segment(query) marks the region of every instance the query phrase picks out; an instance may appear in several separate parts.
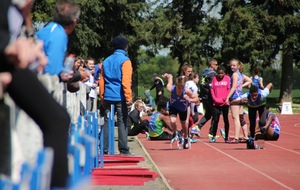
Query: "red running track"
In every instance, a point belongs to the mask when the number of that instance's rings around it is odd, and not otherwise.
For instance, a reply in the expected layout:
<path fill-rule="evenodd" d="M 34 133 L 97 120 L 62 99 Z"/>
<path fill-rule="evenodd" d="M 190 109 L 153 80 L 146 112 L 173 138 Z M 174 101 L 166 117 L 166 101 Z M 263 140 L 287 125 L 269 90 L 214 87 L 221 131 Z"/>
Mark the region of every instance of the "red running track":
<path fill-rule="evenodd" d="M 151 141 L 146 139 L 144 135 L 139 135 L 138 138 L 169 184 L 174 189 L 178 190 L 193 189 L 207 189 L 212 190 L 216 189 L 229 190 L 241 189 L 242 190 L 249 189 L 253 190 L 266 189 L 278 190 L 285 189 L 300 189 L 300 114 L 288 115 L 283 115 L 277 114 L 282 127 L 280 137 L 278 141 L 265 141 L 265 149 L 255 150 L 246 149 L 246 143 L 232 144 L 225 143 L 221 136 L 215 143 L 210 143 L 207 137 L 210 121 L 201 129 L 201 136 L 196 144 L 192 144 L 192 148 L 187 150 L 179 150 L 176 148 L 170 149 L 169 141 Z M 234 128 L 230 114 L 230 134 L 233 135 Z M 219 128 L 224 126 L 220 117 Z"/>

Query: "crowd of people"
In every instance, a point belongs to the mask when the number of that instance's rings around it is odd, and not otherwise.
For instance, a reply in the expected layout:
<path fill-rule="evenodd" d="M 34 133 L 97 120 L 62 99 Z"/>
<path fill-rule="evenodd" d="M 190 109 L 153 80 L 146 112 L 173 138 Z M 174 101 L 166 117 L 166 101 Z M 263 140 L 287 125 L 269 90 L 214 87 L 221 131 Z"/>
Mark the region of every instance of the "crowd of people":
<path fill-rule="evenodd" d="M 264 87 L 263 80 L 259 75 L 259 71 L 255 70 L 253 78 L 243 74 L 243 64 L 237 59 L 230 60 L 231 76 L 227 75 L 226 67 L 219 65 L 216 59 L 209 60 L 207 69 L 200 73 L 193 72 L 193 66 L 185 63 L 181 69 L 181 74 L 174 79 L 172 75 L 167 73 L 153 74 L 154 83 L 145 93 L 147 104 L 140 99 L 134 102 L 131 88 L 132 80 L 132 65 L 127 53 L 129 46 L 127 39 L 121 36 L 116 36 L 112 41 L 113 53 L 102 61 L 97 62 L 92 58 L 83 59 L 77 56 L 69 55 L 74 57 L 74 65 L 72 70 L 66 70 L 64 65 L 66 58 L 68 42 L 68 36 L 73 32 L 80 17 L 80 9 L 79 5 L 69 0 L 61 0 L 56 3 L 54 11 L 54 18 L 34 35 L 30 18 L 31 0 L 21 5 L 12 3 L 8 0 L 4 0 L 0 8 L 0 33 L 1 37 L 0 50 L 0 96 L 3 91 L 8 93 L 17 105 L 22 109 L 36 122 L 43 132 L 44 146 L 52 147 L 54 151 L 54 158 L 51 182 L 51 187 L 66 187 L 68 172 L 67 147 L 68 133 L 70 125 L 70 117 L 64 107 L 58 103 L 37 78 L 37 73 L 50 75 L 59 78 L 59 81 L 67 84 L 67 90 L 73 93 L 79 91 L 79 82 L 86 83 L 87 99 L 86 110 L 101 109 L 103 115 L 111 111 L 111 105 L 114 105 L 117 119 L 118 135 L 118 148 L 121 155 L 133 155 L 128 146 L 127 136 L 134 136 L 140 133 L 146 134 L 150 140 L 170 140 L 171 144 L 178 140 L 183 149 L 190 149 L 190 143 L 197 143 L 192 134 L 200 136 L 201 129 L 211 119 L 208 137 L 211 143 L 216 142 L 219 136 L 217 134 L 220 115 L 223 114 L 224 128 L 220 130 L 225 143 L 238 143 L 247 140 L 248 147 L 252 149 L 256 134 L 261 134 L 266 140 L 278 140 L 280 132 L 280 125 L 276 115 L 270 112 L 265 100 L 272 89 L 272 84 L 270 83 Z M 12 7 L 17 7 L 17 12 L 24 23 L 26 28 L 25 37 L 20 36 L 21 30 L 12 32 L 11 28 L 21 28 L 17 22 L 10 22 L 7 16 L 9 11 L 15 11 Z M 104 116 L 104 154 L 108 154 L 108 119 Z M 228 116 L 229 108 L 234 122 L 234 138 L 229 138 L 229 121 Z M 243 104 L 247 104 L 250 127 L 250 134 L 244 117 Z M 198 108 L 202 102 L 205 113 L 199 121 Z M 242 89 L 250 86 L 249 92 L 243 94 Z M 156 89 L 155 98 L 152 97 L 150 91 Z M 169 94 L 169 98 L 165 98 L 165 89 Z M 99 98 L 100 102 L 95 106 L 94 101 Z M 176 124 L 179 115 L 180 126 Z M 239 138 L 241 128 L 243 137 Z M 132 111 L 128 110 L 132 105 Z M 148 115 L 148 119 L 142 118 Z"/>
<path fill-rule="evenodd" d="M 192 137 L 195 135 L 200 136 L 201 128 L 211 119 L 208 136 L 209 142 L 214 143 L 220 137 L 217 135 L 220 116 L 222 113 L 224 124 L 224 129 L 220 128 L 220 134 L 224 139 L 224 143 L 247 143 L 247 148 L 254 149 L 254 140 L 258 137 L 255 135 L 262 135 L 265 140 L 278 140 L 280 131 L 280 125 L 276 115 L 272 113 L 267 114 L 268 108 L 266 104 L 266 98 L 272 90 L 272 83 L 267 84 L 264 88 L 262 76 L 258 76 L 259 69 L 255 68 L 253 77 L 249 77 L 243 74 L 243 63 L 236 59 L 229 60 L 230 68 L 232 73 L 230 77 L 227 73 L 225 65 L 218 65 L 217 59 L 212 59 L 208 61 L 208 68 L 203 70 L 200 74 L 193 72 L 192 66 L 188 64 L 184 64 L 181 69 L 181 73 L 175 80 L 175 84 L 173 84 L 173 75 L 165 73 L 161 77 L 167 80 L 166 90 L 170 93 L 170 97 L 165 104 L 163 99 L 156 100 L 159 105 L 166 105 L 164 108 L 158 107 L 157 112 L 150 117 L 149 132 L 150 139 L 155 140 L 169 139 L 171 144 L 177 140 L 181 144 L 183 149 L 188 149 L 191 143 L 198 142 Z M 229 111 L 231 111 L 232 118 L 234 125 L 234 132 L 233 136 L 229 136 Z M 205 111 L 205 113 L 198 122 L 197 108 L 202 101 Z M 248 108 L 248 116 L 250 127 L 248 127 L 243 106 L 245 103 Z M 164 82 L 159 82 L 163 79 L 159 79 L 155 73 L 154 84 L 161 86 Z M 178 114 L 181 126 L 176 125 Z M 249 88 L 249 92 L 243 93 L 243 88 Z M 158 116 L 164 116 L 159 120 Z M 160 87 L 157 92 L 161 92 Z M 159 121 L 156 125 L 154 121 Z M 168 121 L 164 118 L 169 117 Z"/>

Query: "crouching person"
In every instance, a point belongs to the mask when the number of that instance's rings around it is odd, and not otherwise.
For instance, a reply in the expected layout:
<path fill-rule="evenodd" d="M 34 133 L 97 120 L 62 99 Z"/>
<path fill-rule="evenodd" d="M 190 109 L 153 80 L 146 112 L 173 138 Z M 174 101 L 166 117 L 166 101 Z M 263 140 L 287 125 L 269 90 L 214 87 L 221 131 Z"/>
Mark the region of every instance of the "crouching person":
<path fill-rule="evenodd" d="M 257 123 L 256 128 L 256 138 L 267 140 L 270 140 L 275 141 L 279 139 L 280 129 L 281 128 L 279 120 L 276 115 L 269 110 L 269 106 L 265 106 L 265 109 L 262 115 Z"/>

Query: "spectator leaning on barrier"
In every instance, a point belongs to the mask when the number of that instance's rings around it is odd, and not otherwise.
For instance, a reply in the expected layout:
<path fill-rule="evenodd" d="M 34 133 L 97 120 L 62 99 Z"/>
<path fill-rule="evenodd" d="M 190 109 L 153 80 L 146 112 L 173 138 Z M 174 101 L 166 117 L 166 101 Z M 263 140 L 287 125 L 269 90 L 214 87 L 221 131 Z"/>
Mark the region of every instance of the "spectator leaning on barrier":
<path fill-rule="evenodd" d="M 100 87 L 100 98 L 105 110 L 105 114 L 111 111 L 111 105 L 115 105 L 115 110 L 117 114 L 118 138 L 118 145 L 119 151 L 121 155 L 131 155 L 129 150 L 127 137 L 128 135 L 126 124 L 127 119 L 128 115 L 128 108 L 132 103 L 132 93 L 131 89 L 132 77 L 132 65 L 130 60 L 127 56 L 128 42 L 124 37 L 118 36 L 112 40 L 112 44 L 114 49 L 114 53 L 104 60 L 102 66 L 100 81 L 99 85 Z M 108 119 L 109 118 L 105 117 L 104 128 L 104 153 L 108 154 Z"/>
<path fill-rule="evenodd" d="M 67 147 L 68 133 L 70 122 L 70 118 L 66 110 L 61 106 L 57 102 L 49 93 L 46 88 L 42 85 L 33 72 L 28 69 L 28 66 L 36 61 L 38 61 L 40 67 L 47 65 L 47 59 L 45 55 L 42 51 L 42 43 L 38 42 L 35 44 L 30 40 L 23 37 L 19 38 L 14 41 L 9 43 L 10 36 L 7 19 L 7 12 L 11 1 L 7 0 L 2 0 L 0 8 L 0 37 L 1 41 L 0 46 L 0 68 L 1 78 L 10 76 L 11 81 L 5 79 L 6 90 L 17 105 L 27 113 L 39 126 L 43 132 L 44 146 L 53 148 L 54 152 L 54 158 L 52 170 L 51 185 L 52 188 L 59 187 L 64 188 L 66 185 L 68 174 Z M 29 0 L 24 5 L 25 7 L 32 2 Z M 3 72 L 9 75 L 7 76 L 3 76 Z M 27 13 L 31 13 L 29 9 Z"/>
<path fill-rule="evenodd" d="M 51 75 L 58 75 L 62 81 L 68 81 L 73 76 L 73 71 L 70 72 L 67 75 L 62 73 L 64 66 L 64 60 L 67 49 L 68 41 L 68 37 L 74 30 L 79 20 L 80 13 L 80 9 L 79 5 L 70 0 L 61 0 L 56 3 L 54 10 L 54 20 L 45 25 L 42 29 L 37 32 L 37 37 L 44 42 L 44 50 L 48 58 L 48 63 L 45 68 L 44 73 L 47 73 Z M 82 76 L 84 71 L 84 70 L 74 70 L 75 72 L 79 72 Z M 76 82 L 75 80 L 71 82 Z"/>

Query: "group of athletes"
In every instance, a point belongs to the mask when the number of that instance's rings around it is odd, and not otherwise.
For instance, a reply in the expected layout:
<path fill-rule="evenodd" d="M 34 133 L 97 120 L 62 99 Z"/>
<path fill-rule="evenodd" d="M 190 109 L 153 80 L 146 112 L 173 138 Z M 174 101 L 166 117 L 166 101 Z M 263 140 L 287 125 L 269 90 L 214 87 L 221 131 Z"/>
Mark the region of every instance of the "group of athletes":
<path fill-rule="evenodd" d="M 212 59 L 208 62 L 208 66 L 200 75 L 193 71 L 192 65 L 184 64 L 181 69 L 181 73 L 175 80 L 171 74 L 165 73 L 160 77 L 156 74 L 153 75 L 154 83 L 150 90 L 156 88 L 156 95 L 155 99 L 157 106 L 157 111 L 152 114 L 148 122 L 143 129 L 151 140 L 170 140 L 171 144 L 178 142 L 179 146 L 185 149 L 189 149 L 192 143 L 198 142 L 193 136 L 200 136 L 201 129 L 207 121 L 211 120 L 211 124 L 208 136 L 209 142 L 214 143 L 219 136 L 217 134 L 220 116 L 222 113 L 224 124 L 224 131 L 221 127 L 220 133 L 226 143 L 237 143 L 246 142 L 249 149 L 255 149 L 254 142 L 257 138 L 262 138 L 266 140 L 278 140 L 280 132 L 280 124 L 275 114 L 271 112 L 268 105 L 266 105 L 266 98 L 270 93 L 272 89 L 272 83 L 263 86 L 263 78 L 259 76 L 259 71 L 256 67 L 253 72 L 253 76 L 249 77 L 243 74 L 243 64 L 237 59 L 230 60 L 231 77 L 227 74 L 226 67 L 219 65 L 216 59 Z M 228 117 L 230 109 L 234 125 L 234 135 L 229 137 L 229 121 Z M 205 113 L 199 121 L 199 106 L 203 106 Z M 168 99 L 164 99 L 164 87 L 170 94 Z M 244 117 L 246 111 L 248 112 L 249 128 Z M 244 87 L 250 88 L 246 93 L 242 91 Z M 247 105 L 248 111 L 244 110 L 243 105 Z M 180 121 L 180 126 L 177 125 L 177 117 Z M 143 105 L 138 108 L 142 111 Z M 166 79 L 167 85 L 163 84 Z M 143 101 L 139 100 L 141 105 Z"/>

